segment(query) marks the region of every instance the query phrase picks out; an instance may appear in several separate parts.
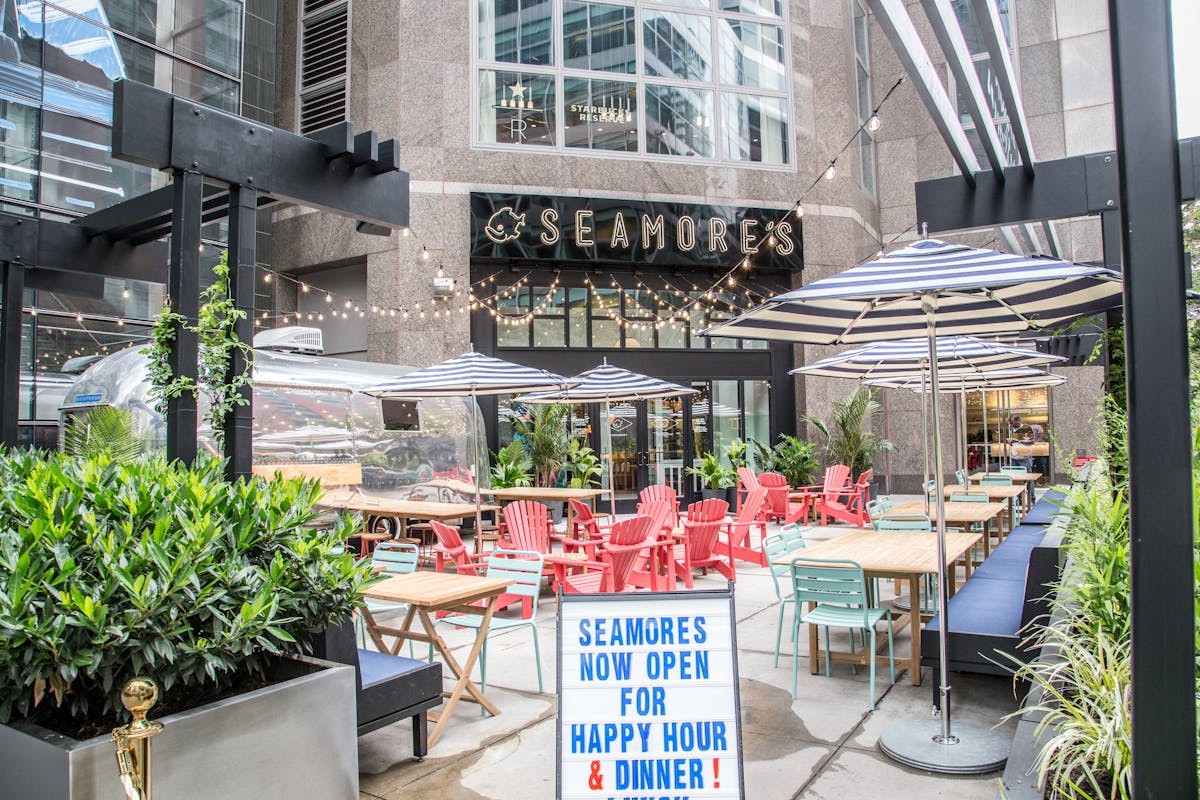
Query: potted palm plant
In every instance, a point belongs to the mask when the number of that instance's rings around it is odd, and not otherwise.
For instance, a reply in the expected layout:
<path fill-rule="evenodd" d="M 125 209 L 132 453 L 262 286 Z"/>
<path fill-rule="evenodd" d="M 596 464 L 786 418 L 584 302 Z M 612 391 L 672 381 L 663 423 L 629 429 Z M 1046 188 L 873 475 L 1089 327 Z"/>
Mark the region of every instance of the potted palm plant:
<path fill-rule="evenodd" d="M 569 406 L 562 404 L 533 404 L 528 407 L 527 414 L 515 423 L 516 437 L 520 439 L 530 459 L 536 485 L 543 487 L 559 486 L 559 475 L 572 441 L 569 429 Z M 563 519 L 563 503 L 552 503 L 550 507 L 556 524 Z"/>
<path fill-rule="evenodd" d="M 824 421 L 810 417 L 805 418 L 814 425 L 824 439 L 824 451 L 827 464 L 844 464 L 850 467 L 852 478 L 872 468 L 876 458 L 883 453 L 896 450 L 893 443 L 881 437 L 871 429 L 880 409 L 880 405 L 876 399 L 876 389 L 866 386 L 859 386 L 843 399 L 834 403 L 828 418 Z"/>
<path fill-rule="evenodd" d="M 529 456 L 520 442 L 515 440 L 494 454 L 496 464 L 492 467 L 490 475 L 492 488 L 528 487 L 533 484 L 529 473 L 532 466 Z"/>
<path fill-rule="evenodd" d="M 564 457 L 564 468 L 570 476 L 566 485 L 572 488 L 591 488 L 602 473 L 600 458 L 591 447 L 585 445 L 579 440 L 573 440 L 570 445 Z"/>
<path fill-rule="evenodd" d="M 730 489 L 736 484 L 736 474 L 732 469 L 725 467 L 719 455 L 712 452 L 705 452 L 698 465 L 687 467 L 686 472 L 689 476 L 702 480 L 702 498 L 707 499 L 716 498 L 729 501 Z"/>

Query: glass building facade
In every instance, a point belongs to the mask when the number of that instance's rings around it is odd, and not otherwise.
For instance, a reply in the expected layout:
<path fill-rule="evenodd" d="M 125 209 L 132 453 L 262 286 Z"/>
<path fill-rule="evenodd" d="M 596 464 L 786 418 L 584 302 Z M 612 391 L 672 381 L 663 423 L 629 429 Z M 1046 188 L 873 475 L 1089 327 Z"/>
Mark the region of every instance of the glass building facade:
<path fill-rule="evenodd" d="M 475 140 L 478 145 L 651 155 L 757 165 L 789 165 L 793 161 L 784 6 L 774 0 L 683 0 L 653 3 L 618 0 L 475 0 Z"/>
<path fill-rule="evenodd" d="M 0 0 L 0 209 L 8 213 L 69 220 L 132 198 L 167 183 L 167 175 L 110 157 L 113 83 L 131 79 L 216 108 L 272 123 L 275 100 L 275 0 Z M 27 438 L 45 443 L 51 435 L 59 401 L 76 373 L 100 356 L 146 340 L 151 319 L 163 305 L 163 286 L 107 279 L 102 292 L 84 297 L 66 292 L 26 291 L 21 418 Z M 202 260 L 210 266 L 221 256 L 224 225 L 207 226 Z"/>

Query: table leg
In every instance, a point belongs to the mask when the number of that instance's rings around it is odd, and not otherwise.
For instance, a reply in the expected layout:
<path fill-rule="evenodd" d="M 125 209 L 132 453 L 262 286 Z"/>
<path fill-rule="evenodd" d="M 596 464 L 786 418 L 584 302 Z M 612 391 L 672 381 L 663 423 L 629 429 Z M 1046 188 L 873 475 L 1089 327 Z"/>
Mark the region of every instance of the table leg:
<path fill-rule="evenodd" d="M 910 666 L 912 685 L 919 686 L 921 682 L 921 609 L 920 590 L 921 576 L 911 575 L 909 579 L 910 614 L 911 647 Z"/>
<path fill-rule="evenodd" d="M 501 711 L 470 681 L 470 676 L 486 638 L 488 628 L 496 606 L 498 597 L 493 595 L 487 601 L 475 641 L 464 664 L 459 664 L 444 641 L 437 632 L 427 610 L 420 608 L 419 613 L 423 625 L 451 673 L 458 678 L 451 692 L 443 694 L 447 697 L 447 703 L 440 713 L 434 728 L 429 735 L 430 746 L 436 743 L 455 708 L 466 691 L 469 695 L 493 716 L 498 715 Z"/>

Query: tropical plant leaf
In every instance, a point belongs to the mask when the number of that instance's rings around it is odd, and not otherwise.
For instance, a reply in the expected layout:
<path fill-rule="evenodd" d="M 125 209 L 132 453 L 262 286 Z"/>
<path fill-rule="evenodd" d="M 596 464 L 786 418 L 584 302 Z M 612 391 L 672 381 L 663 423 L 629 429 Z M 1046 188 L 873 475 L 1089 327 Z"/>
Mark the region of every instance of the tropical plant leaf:
<path fill-rule="evenodd" d="M 63 432 L 62 449 L 68 455 L 83 458 L 91 458 L 106 452 L 118 462 L 137 458 L 143 455 L 146 449 L 144 439 L 135 431 L 132 412 L 112 406 L 97 406 L 87 413 L 71 417 Z"/>

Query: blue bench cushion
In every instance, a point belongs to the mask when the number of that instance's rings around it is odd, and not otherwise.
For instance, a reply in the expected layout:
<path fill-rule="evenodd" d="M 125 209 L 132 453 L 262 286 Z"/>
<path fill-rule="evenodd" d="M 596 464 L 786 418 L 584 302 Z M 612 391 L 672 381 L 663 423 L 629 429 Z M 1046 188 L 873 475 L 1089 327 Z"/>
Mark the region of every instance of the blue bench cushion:
<path fill-rule="evenodd" d="M 364 689 L 378 684 L 429 667 L 427 662 L 400 656 L 395 656 L 371 650 L 358 649 L 358 654 L 362 685 Z"/>
<path fill-rule="evenodd" d="M 1025 570 L 1023 565 L 1019 579 L 1005 579 L 974 576 L 952 597 L 949 612 L 951 633 L 970 633 L 990 635 L 1015 636 L 1020 629 L 1025 587 Z M 930 630 L 940 629 L 940 616 L 935 616 L 926 627 Z"/>
<path fill-rule="evenodd" d="M 1062 502 L 1066 499 L 1066 494 L 1059 490 L 1051 489 L 1044 492 L 1042 498 L 1035 503 L 1029 513 L 1024 516 L 1021 521 L 1023 525 L 1047 525 L 1053 523 L 1053 515 L 1063 513 Z"/>

